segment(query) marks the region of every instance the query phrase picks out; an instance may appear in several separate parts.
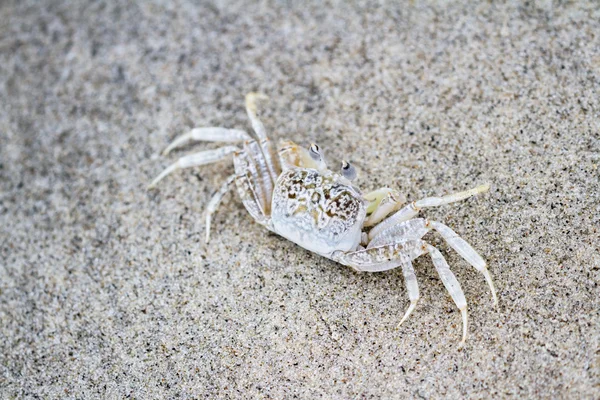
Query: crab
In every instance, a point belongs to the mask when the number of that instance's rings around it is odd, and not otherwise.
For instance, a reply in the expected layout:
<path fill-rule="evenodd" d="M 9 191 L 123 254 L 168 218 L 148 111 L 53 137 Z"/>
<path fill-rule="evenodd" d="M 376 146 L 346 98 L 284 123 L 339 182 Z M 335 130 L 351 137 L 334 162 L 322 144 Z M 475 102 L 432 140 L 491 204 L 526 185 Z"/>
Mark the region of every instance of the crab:
<path fill-rule="evenodd" d="M 206 217 L 206 242 L 209 241 L 212 215 L 216 212 L 224 196 L 234 184 L 247 211 L 258 224 L 310 251 L 361 272 L 379 272 L 401 267 L 410 303 L 398 325 L 402 325 L 413 311 L 419 299 L 419 289 L 412 261 L 421 255 L 428 254 L 444 285 L 461 313 L 462 321 L 462 339 L 459 346 L 464 345 L 467 337 L 467 303 L 461 286 L 440 251 L 422 239 L 424 235 L 433 230 L 440 234 L 450 247 L 483 275 L 489 286 L 494 304 L 498 301 L 493 282 L 484 260 L 468 243 L 447 226 L 439 222 L 417 217 L 421 210 L 460 201 L 489 190 L 489 185 L 482 185 L 469 190 L 440 197 L 429 197 L 406 204 L 406 199 L 395 189 L 384 187 L 364 195 L 352 182 L 356 177 L 356 169 L 348 162 L 344 160 L 338 173 L 328 168 L 323 152 L 316 143 L 304 148 L 288 140 L 281 141 L 276 153 L 257 114 L 257 102 L 269 99 L 262 93 L 248 93 L 245 98 L 246 111 L 254 132 L 254 137 L 244 131 L 219 127 L 196 128 L 176 138 L 164 151 L 163 156 L 185 144 L 195 141 L 228 142 L 243 142 L 241 147 L 230 145 L 181 157 L 156 177 L 147 188 L 155 188 L 159 181 L 176 170 L 195 167 L 224 160 L 232 156 L 235 173 L 229 176 L 207 205 Z"/>

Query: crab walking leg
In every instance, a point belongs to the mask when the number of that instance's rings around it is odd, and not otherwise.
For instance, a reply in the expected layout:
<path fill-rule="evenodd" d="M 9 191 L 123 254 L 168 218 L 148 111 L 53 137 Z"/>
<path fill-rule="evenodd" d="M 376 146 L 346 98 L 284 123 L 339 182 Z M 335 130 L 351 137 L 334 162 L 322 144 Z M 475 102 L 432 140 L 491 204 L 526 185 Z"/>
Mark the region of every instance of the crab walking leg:
<path fill-rule="evenodd" d="M 267 137 L 266 130 L 263 123 L 259 119 L 257 115 L 257 101 L 265 101 L 269 99 L 265 94 L 253 92 L 251 92 L 245 95 L 245 103 L 247 114 L 251 122 L 254 131 L 259 139 L 266 139 Z"/>
<path fill-rule="evenodd" d="M 367 208 L 367 214 L 369 215 L 365 220 L 364 225 L 365 227 L 374 225 L 382 220 L 392 212 L 398 210 L 402 204 L 406 203 L 406 198 L 397 191 L 393 189 L 384 187 L 369 193 L 364 196 L 366 200 L 370 202 L 369 206 Z"/>
<path fill-rule="evenodd" d="M 251 138 L 245 131 L 218 127 L 207 127 L 203 128 L 194 128 L 189 132 L 177 137 L 161 154 L 166 155 L 174 149 L 183 145 L 191 141 L 231 142 L 237 142 L 245 140 L 250 140 Z"/>
<path fill-rule="evenodd" d="M 369 241 L 367 248 L 377 247 L 389 243 L 393 243 L 399 241 L 399 240 L 420 239 L 428 232 L 432 229 L 428 221 L 422 218 L 416 218 L 396 224 L 379 233 Z"/>
<path fill-rule="evenodd" d="M 381 233 L 392 227 L 396 225 L 414 218 L 418 214 L 419 210 L 415 207 L 413 202 L 396 212 L 391 216 L 382 221 L 371 229 L 368 235 L 370 241 Z"/>
<path fill-rule="evenodd" d="M 421 245 L 423 241 L 419 239 L 401 240 L 376 247 L 347 252 L 339 251 L 334 252 L 330 258 L 335 261 L 363 272 L 379 272 L 393 269 L 406 262 L 414 259 L 426 253 L 426 251 Z"/>
<path fill-rule="evenodd" d="M 212 150 L 204 151 L 182 157 L 177 161 L 169 166 L 152 181 L 148 187 L 148 189 L 154 188 L 158 182 L 168 175 L 177 170 L 199 166 L 208 164 L 223 160 L 230 154 L 240 150 L 235 146 L 227 146 Z"/>
<path fill-rule="evenodd" d="M 234 165 L 236 174 L 246 177 L 251 184 L 252 191 L 260 208 L 260 214 L 267 214 L 267 206 L 270 201 L 270 194 L 266 191 L 265 184 L 270 183 L 270 179 L 266 174 L 266 168 L 264 165 L 264 159 L 258 145 L 254 139 L 244 144 L 244 149 L 234 155 Z"/>
<path fill-rule="evenodd" d="M 380 233 L 394 225 L 406 221 L 415 217 L 422 208 L 439 206 L 463 200 L 478 194 L 488 191 L 490 187 L 489 183 L 469 190 L 441 197 L 431 197 L 422 199 L 411 203 L 398 211 L 394 214 L 373 227 L 369 233 L 369 239 L 372 239 Z"/>
<path fill-rule="evenodd" d="M 450 269 L 446 261 L 440 252 L 434 247 L 426 243 L 424 245 L 429 254 L 441 280 L 461 313 L 463 325 L 463 330 L 462 339 L 458 346 L 461 347 L 465 344 L 467 336 L 468 323 L 467 306 L 467 302 L 459 282 L 458 281 Z"/>
<path fill-rule="evenodd" d="M 428 232 L 435 229 L 453 249 L 464 259 L 485 277 L 491 291 L 494 304 L 497 305 L 497 297 L 495 288 L 485 262 L 481 256 L 463 239 L 458 236 L 452 229 L 442 223 L 421 218 L 416 218 L 400 223 L 389 228 L 375 236 L 368 244 L 367 248 L 377 247 L 388 243 L 392 243 L 401 240 L 420 239 Z"/>
<path fill-rule="evenodd" d="M 229 177 L 211 199 L 207 205 L 206 216 L 206 243 L 208 243 L 210 238 L 211 218 L 213 213 L 216 212 L 224 196 L 228 191 L 231 185 L 235 181 L 235 174 Z"/>
<path fill-rule="evenodd" d="M 441 280 L 455 303 L 461 312 L 463 324 L 463 332 L 462 339 L 459 346 L 463 345 L 466 339 L 468 318 L 466 309 L 467 305 L 465 297 L 460 285 L 439 250 L 422 240 L 410 240 L 401 240 L 395 243 L 380 246 L 351 252 L 334 252 L 331 257 L 333 260 L 352 267 L 360 271 L 377 272 L 391 269 L 401 265 L 405 264 L 407 260 L 412 260 L 428 252 Z"/>
<path fill-rule="evenodd" d="M 263 208 L 265 213 L 269 213 L 270 207 L 270 202 L 274 186 L 274 181 L 272 181 L 266 160 L 262 151 L 259 145 L 256 141 L 253 140 L 246 143 L 244 147 L 250 159 L 249 162 L 253 162 L 258 174 L 258 179 L 256 184 L 257 188 L 262 194 L 264 197 Z"/>
<path fill-rule="evenodd" d="M 260 140 L 260 145 L 264 155 L 266 163 L 273 185 L 276 181 L 281 171 L 281 168 L 279 164 L 278 159 L 275 154 L 274 148 L 269 138 Z"/>
<path fill-rule="evenodd" d="M 494 305 L 498 305 L 498 301 L 496 291 L 485 261 L 472 247 L 472 246 L 463 239 L 450 228 L 444 224 L 434 221 L 427 221 L 433 229 L 435 229 L 454 250 L 463 258 L 484 276 L 491 290 Z"/>
<path fill-rule="evenodd" d="M 252 127 L 255 132 L 266 162 L 270 177 L 273 183 L 276 181 L 279 174 L 279 170 L 273 148 L 267 135 L 264 125 L 257 116 L 257 102 L 263 100 L 268 100 L 268 96 L 261 93 L 257 93 L 251 92 L 246 95 L 245 102 L 247 114 L 251 122 Z"/>
<path fill-rule="evenodd" d="M 419 244 L 423 241 L 417 240 L 413 240 L 398 244 L 396 248 L 403 250 L 397 257 L 401 260 L 391 260 L 386 262 L 370 264 L 368 255 L 369 251 L 361 250 L 360 252 L 368 257 L 364 257 L 362 263 L 356 258 L 351 266 L 361 271 L 378 272 L 396 268 L 396 267 L 401 266 L 410 302 L 409 306 L 398 325 L 398 328 L 411 314 L 415 308 L 420 296 L 415 272 L 411 260 L 425 253 L 422 246 Z M 395 245 L 387 245 L 390 247 Z"/>
<path fill-rule="evenodd" d="M 264 172 L 259 177 L 259 171 L 254 164 L 254 162 L 245 151 L 234 154 L 234 165 L 236 174 L 235 181 L 238 193 L 246 209 L 255 221 L 263 225 L 267 225 L 269 220 L 267 212 L 267 205 L 270 205 L 270 197 L 265 199 L 262 183 L 265 179 Z"/>
<path fill-rule="evenodd" d="M 406 311 L 404 315 L 398 325 L 399 328 L 405 320 L 409 317 L 415 308 L 418 300 L 419 300 L 419 290 L 415 272 L 411 261 L 407 260 L 401 264 L 403 274 L 410 302 L 409 308 Z"/>
<path fill-rule="evenodd" d="M 261 206 L 260 202 L 248 173 L 235 176 L 235 181 L 238 192 L 244 206 L 248 212 L 256 222 L 263 225 L 267 225 L 268 219 Z"/>

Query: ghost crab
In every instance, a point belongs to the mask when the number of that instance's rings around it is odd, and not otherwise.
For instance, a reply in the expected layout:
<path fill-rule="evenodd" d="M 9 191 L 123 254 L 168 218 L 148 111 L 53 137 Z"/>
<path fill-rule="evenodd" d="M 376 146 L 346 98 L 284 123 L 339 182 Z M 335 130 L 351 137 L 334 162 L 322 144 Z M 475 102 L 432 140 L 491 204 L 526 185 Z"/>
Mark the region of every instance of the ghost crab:
<path fill-rule="evenodd" d="M 497 304 L 496 292 L 485 261 L 470 245 L 447 226 L 439 222 L 417 217 L 420 210 L 460 201 L 489 190 L 489 185 L 483 185 L 470 190 L 441 197 L 429 197 L 405 205 L 405 198 L 394 189 L 382 188 L 364 195 L 352 183 L 356 175 L 354 167 L 347 162 L 343 162 L 339 173 L 331 171 L 327 166 L 321 149 L 314 143 L 307 150 L 290 141 L 282 141 L 276 154 L 257 113 L 257 101 L 268 99 L 264 94 L 250 93 L 246 97 L 246 110 L 255 134 L 254 138 L 244 131 L 219 127 L 197 128 L 175 139 L 164 151 L 163 155 L 190 141 L 243 142 L 243 147 L 226 146 L 185 156 L 164 170 L 148 187 L 153 189 L 159 181 L 175 170 L 199 166 L 223 160 L 233 155 L 235 173 L 229 177 L 208 203 L 206 215 L 206 239 L 208 243 L 212 216 L 231 186 L 235 184 L 243 204 L 254 220 L 271 231 L 313 252 L 359 271 L 376 272 L 401 267 L 410 301 L 410 305 L 400 321 L 399 326 L 405 321 L 415 308 L 420 295 L 412 261 L 425 253 L 429 255 L 444 285 L 461 313 L 463 324 L 461 347 L 465 342 L 467 335 L 467 303 L 461 287 L 440 251 L 421 238 L 431 230 L 438 232 L 455 251 L 484 276 L 490 288 L 494 303 Z"/>

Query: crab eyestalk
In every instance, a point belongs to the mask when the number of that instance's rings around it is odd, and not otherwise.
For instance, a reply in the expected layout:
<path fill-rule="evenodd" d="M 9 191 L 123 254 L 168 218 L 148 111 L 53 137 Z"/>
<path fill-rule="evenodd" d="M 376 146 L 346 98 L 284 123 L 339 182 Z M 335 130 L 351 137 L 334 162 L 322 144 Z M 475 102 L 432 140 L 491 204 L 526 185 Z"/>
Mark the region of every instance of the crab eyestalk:
<path fill-rule="evenodd" d="M 348 162 L 344 160 L 343 159 L 341 168 L 341 172 L 344 177 L 350 181 L 356 180 L 357 174 L 355 167 Z"/>
<path fill-rule="evenodd" d="M 326 169 L 327 169 L 327 167 L 325 159 L 322 153 L 320 148 L 317 144 L 313 143 L 312 142 L 308 150 L 309 155 L 312 160 L 316 163 L 316 167 L 317 169 L 322 171 Z"/>

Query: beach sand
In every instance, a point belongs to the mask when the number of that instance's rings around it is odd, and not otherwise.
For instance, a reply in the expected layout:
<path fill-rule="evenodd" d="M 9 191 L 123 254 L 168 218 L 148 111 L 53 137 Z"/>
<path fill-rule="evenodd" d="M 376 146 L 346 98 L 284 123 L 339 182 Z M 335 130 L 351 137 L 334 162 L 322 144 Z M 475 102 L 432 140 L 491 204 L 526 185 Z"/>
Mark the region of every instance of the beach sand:
<path fill-rule="evenodd" d="M 343 398 L 600 398 L 600 11 L 597 3 L 574 2 L 558 7 L 533 1 L 518 5 L 413 2 L 394 4 L 373 2 L 313 4 L 302 2 L 216 3 L 184 1 L 166 2 L 3 1 L 0 10 L 0 398 Z M 318 142 L 333 168 L 343 159 L 352 160 L 359 172 L 357 183 L 365 192 L 388 185 L 412 199 L 439 196 L 489 183 L 491 192 L 466 201 L 425 211 L 424 216 L 448 224 L 485 257 L 498 290 L 499 304 L 495 309 L 484 278 L 433 233 L 426 238 L 441 250 L 466 293 L 470 319 L 468 344 L 460 350 L 461 317 L 427 256 L 414 262 L 422 296 L 415 311 L 400 329 L 395 329 L 409 302 L 400 269 L 375 274 L 359 273 L 311 253 L 255 224 L 233 191 L 214 218 L 211 243 L 204 244 L 204 210 L 212 194 L 234 170 L 230 161 L 179 172 L 165 179 L 154 192 L 145 186 L 177 157 L 220 144 L 193 144 L 164 157 L 159 154 L 174 137 L 200 125 L 251 130 L 244 109 L 244 94 L 257 90 L 271 97 L 262 107 L 262 119 L 273 140 L 290 139 L 303 145 Z"/>

